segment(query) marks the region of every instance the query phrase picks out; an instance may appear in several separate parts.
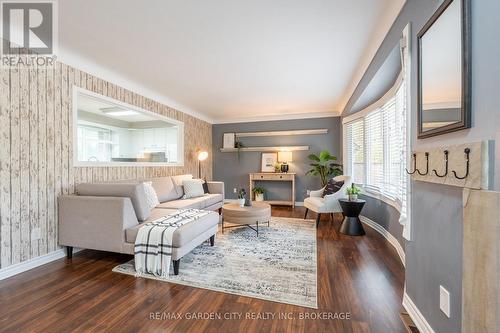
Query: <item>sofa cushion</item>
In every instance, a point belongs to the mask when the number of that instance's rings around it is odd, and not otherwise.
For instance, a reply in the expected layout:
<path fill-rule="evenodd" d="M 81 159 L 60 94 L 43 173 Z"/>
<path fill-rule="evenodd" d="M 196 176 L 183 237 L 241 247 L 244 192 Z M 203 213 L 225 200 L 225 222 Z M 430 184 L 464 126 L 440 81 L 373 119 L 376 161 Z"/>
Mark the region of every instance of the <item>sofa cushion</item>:
<path fill-rule="evenodd" d="M 181 209 L 190 209 L 188 208 L 202 209 L 205 207 L 204 202 L 205 198 L 203 197 L 197 197 L 195 198 L 183 199 L 179 199 L 171 201 L 160 203 L 156 208 Z"/>
<path fill-rule="evenodd" d="M 206 194 L 200 197 L 187 199 L 180 199 L 162 203 L 155 208 L 179 209 L 186 209 L 190 208 L 203 209 L 210 206 L 223 201 L 222 195 L 214 193 L 215 194 Z"/>
<path fill-rule="evenodd" d="M 169 201 L 174 200 L 180 198 L 176 190 L 176 186 L 174 182 L 170 176 L 162 177 L 150 179 L 152 185 L 156 192 L 159 200 L 161 202 Z"/>
<path fill-rule="evenodd" d="M 186 244 L 207 230 L 218 224 L 219 220 L 219 215 L 213 212 L 208 215 L 200 219 L 181 226 L 174 232 L 172 242 L 174 247 L 180 247 Z M 163 209 L 153 209 L 150 218 L 146 221 L 136 226 L 125 230 L 126 237 L 126 241 L 130 243 L 134 243 L 139 229 L 143 223 L 151 222 L 157 219 L 175 212 L 175 210 Z"/>
<path fill-rule="evenodd" d="M 97 196 L 120 197 L 130 197 L 136 216 L 139 221 L 146 221 L 150 215 L 150 209 L 146 200 L 146 195 L 143 184 L 136 182 L 134 183 L 88 183 L 78 184 L 75 189 L 76 194 L 84 196 Z"/>
<path fill-rule="evenodd" d="M 146 195 L 146 201 L 150 210 L 154 208 L 158 205 L 160 204 L 157 194 L 155 190 L 152 185 L 152 181 L 147 181 L 142 183 L 142 186 L 143 184 Z"/>
<path fill-rule="evenodd" d="M 223 201 L 222 194 L 214 193 L 208 193 L 210 194 L 206 194 L 202 197 L 205 199 L 204 202 L 204 206 L 203 208 L 211 206 L 215 204 Z"/>
<path fill-rule="evenodd" d="M 182 197 L 184 195 L 183 184 L 182 185 L 183 180 L 189 180 L 193 178 L 194 177 L 190 174 L 185 174 L 187 175 L 182 175 L 172 176 L 172 179 L 175 185 L 176 190 L 177 192 L 178 198 Z"/>
<path fill-rule="evenodd" d="M 184 195 L 183 198 L 185 199 L 199 197 L 204 195 L 203 182 L 203 180 L 199 179 L 194 179 L 190 180 L 183 180 L 182 184 L 183 184 Z"/>

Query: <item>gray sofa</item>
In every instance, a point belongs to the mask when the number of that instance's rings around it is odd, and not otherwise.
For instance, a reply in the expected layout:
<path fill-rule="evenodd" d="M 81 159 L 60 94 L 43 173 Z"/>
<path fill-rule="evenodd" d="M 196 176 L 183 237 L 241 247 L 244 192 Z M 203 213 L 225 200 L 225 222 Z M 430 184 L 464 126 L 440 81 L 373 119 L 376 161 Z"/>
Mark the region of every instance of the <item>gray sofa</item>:
<path fill-rule="evenodd" d="M 182 199 L 183 194 L 182 180 L 192 178 L 191 174 L 182 176 L 163 177 L 138 181 L 128 181 L 80 184 L 76 186 L 75 195 L 60 196 L 59 201 L 59 245 L 67 247 L 67 256 L 71 259 L 73 247 L 106 251 L 129 254 L 134 254 L 134 244 L 141 224 L 153 221 L 183 208 L 192 208 L 215 211 L 220 210 L 223 205 L 224 191 L 224 184 L 220 182 L 207 182 L 210 193 L 200 197 L 187 199 Z M 213 243 L 220 215 L 214 212 L 198 220 L 181 226 L 174 232 L 173 241 L 172 259 L 174 263 L 174 273 L 178 274 L 180 258 L 208 239 L 213 247 Z M 161 204 L 150 210 L 145 197 L 144 188 L 141 181 L 151 181 Z"/>

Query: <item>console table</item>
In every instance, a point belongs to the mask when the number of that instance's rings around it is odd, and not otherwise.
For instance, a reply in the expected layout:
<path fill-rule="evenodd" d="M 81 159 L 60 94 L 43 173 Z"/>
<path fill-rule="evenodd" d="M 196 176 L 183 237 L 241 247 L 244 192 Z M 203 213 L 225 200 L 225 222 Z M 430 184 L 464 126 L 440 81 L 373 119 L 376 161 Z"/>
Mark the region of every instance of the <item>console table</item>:
<path fill-rule="evenodd" d="M 291 186 L 291 201 L 286 201 L 270 200 L 265 202 L 271 205 L 287 205 L 295 207 L 295 173 L 274 173 L 268 172 L 270 173 L 249 173 L 249 187 L 251 198 L 253 198 L 253 189 L 255 181 L 275 181 L 290 182 Z"/>

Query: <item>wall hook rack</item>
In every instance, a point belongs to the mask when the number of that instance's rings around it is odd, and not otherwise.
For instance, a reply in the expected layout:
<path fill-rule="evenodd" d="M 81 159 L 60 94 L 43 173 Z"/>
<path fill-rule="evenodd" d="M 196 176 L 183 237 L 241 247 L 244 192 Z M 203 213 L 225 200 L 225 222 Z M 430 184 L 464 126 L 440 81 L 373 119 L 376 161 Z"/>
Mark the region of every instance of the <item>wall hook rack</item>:
<path fill-rule="evenodd" d="M 429 172 L 429 153 L 427 152 L 425 152 L 426 162 L 426 170 L 423 174 L 420 170 L 416 169 L 416 171 L 417 171 L 419 175 L 424 176 L 428 174 Z"/>
<path fill-rule="evenodd" d="M 439 175 L 436 169 L 433 169 L 434 174 L 438 177 L 446 177 L 448 173 L 448 158 L 449 152 L 448 150 L 444 150 L 445 166 L 445 170 L 444 174 L 440 175 L 440 173 Z"/>
<path fill-rule="evenodd" d="M 414 153 L 412 154 L 413 164 L 413 171 L 411 172 L 407 170 L 409 169 L 405 168 L 405 169 L 407 173 L 411 175 L 415 173 L 417 171 L 416 168 L 416 153 Z"/>
<path fill-rule="evenodd" d="M 465 176 L 461 177 L 457 175 L 457 174 L 454 170 L 452 171 L 454 175 L 457 179 L 464 179 L 468 177 L 469 173 L 469 166 L 470 158 L 469 160 L 470 150 L 471 152 L 470 148 L 468 148 L 464 149 L 464 150 L 466 161 L 466 172 Z"/>

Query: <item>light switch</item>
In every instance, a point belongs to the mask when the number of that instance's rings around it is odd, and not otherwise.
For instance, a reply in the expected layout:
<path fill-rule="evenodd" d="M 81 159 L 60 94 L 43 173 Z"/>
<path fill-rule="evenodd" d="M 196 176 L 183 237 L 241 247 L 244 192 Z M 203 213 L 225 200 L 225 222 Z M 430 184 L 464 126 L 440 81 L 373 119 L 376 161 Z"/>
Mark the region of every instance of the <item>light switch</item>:
<path fill-rule="evenodd" d="M 442 286 L 440 286 L 440 308 L 443 313 L 449 318 L 450 318 L 450 293 Z"/>

